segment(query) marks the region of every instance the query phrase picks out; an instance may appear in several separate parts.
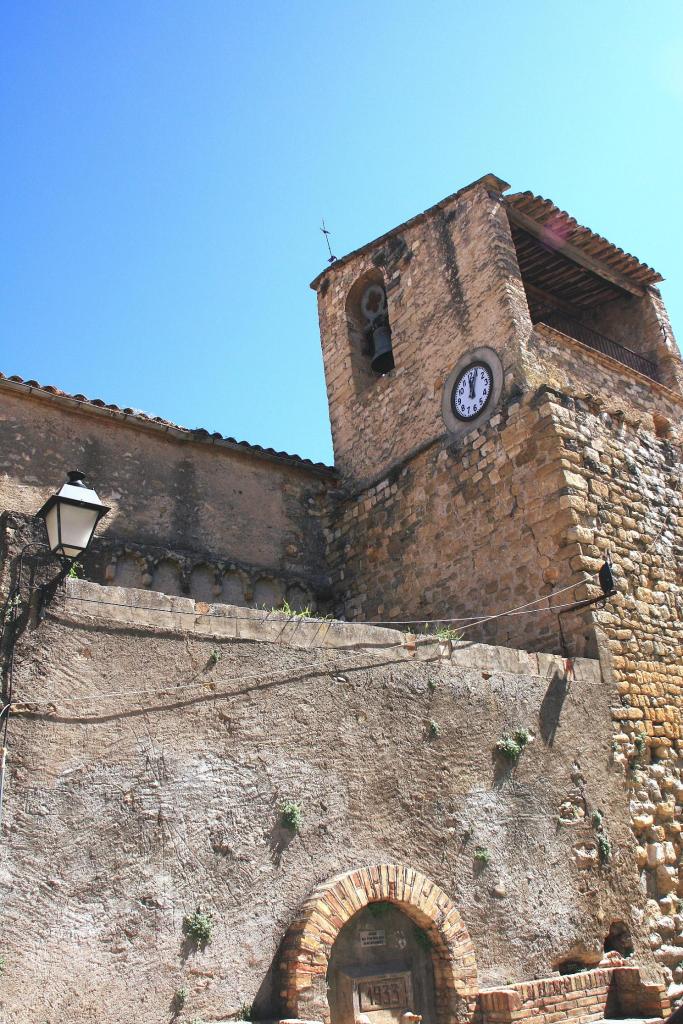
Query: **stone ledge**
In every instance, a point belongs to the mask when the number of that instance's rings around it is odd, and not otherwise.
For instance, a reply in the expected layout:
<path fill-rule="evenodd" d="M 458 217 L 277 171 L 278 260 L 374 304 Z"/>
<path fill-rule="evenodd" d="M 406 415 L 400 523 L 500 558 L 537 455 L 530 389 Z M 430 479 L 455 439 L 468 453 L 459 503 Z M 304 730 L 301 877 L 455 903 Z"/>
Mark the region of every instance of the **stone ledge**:
<path fill-rule="evenodd" d="M 441 641 L 403 632 L 397 629 L 336 620 L 288 618 L 284 613 L 227 605 L 211 604 L 156 592 L 116 587 L 107 587 L 81 580 L 67 580 L 63 591 L 58 592 L 49 608 L 49 615 L 62 621 L 77 623 L 97 621 L 133 627 L 159 629 L 216 639 L 233 639 L 280 644 L 305 650 L 315 648 L 374 651 L 384 659 L 449 662 L 456 668 L 474 668 L 486 673 L 534 676 L 548 679 L 554 675 L 565 676 L 565 660 L 558 656 L 464 641 Z M 599 685 L 601 677 L 597 660 L 579 658 L 573 661 L 573 676 Z"/>

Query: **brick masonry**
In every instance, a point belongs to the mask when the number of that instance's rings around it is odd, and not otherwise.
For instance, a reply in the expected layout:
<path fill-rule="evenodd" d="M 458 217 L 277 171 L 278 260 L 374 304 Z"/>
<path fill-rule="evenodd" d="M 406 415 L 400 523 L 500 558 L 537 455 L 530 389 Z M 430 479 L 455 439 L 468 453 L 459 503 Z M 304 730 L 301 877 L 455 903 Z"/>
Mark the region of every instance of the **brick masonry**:
<path fill-rule="evenodd" d="M 316 890 L 304 903 L 285 937 L 280 958 L 281 994 L 289 1016 L 329 1020 L 325 981 L 332 946 L 341 928 L 353 915 L 372 902 L 386 901 L 397 905 L 421 927 L 431 941 L 438 1018 L 446 1024 L 469 1018 L 473 1012 L 478 988 L 474 947 L 457 909 L 445 893 L 421 873 L 403 865 L 379 864 L 347 872 L 332 879 Z"/>
<path fill-rule="evenodd" d="M 627 1017 L 645 1017 L 658 1018 L 666 1015 L 671 1007 L 662 985 L 644 982 L 637 968 L 624 966 L 603 968 L 579 974 L 548 978 L 497 989 L 481 990 L 477 1005 L 477 1017 L 486 1024 L 509 1024 L 513 1022 L 532 1020 L 540 1024 L 558 1024 L 562 1021 L 571 1021 L 580 1024 L 610 1018 Z"/>

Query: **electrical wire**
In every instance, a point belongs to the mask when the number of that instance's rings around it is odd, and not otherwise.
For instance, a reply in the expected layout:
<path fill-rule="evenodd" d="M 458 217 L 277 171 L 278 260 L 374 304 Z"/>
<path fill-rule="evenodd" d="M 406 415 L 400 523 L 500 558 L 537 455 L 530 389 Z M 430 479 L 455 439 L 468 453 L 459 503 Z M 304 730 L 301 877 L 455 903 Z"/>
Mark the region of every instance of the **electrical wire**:
<path fill-rule="evenodd" d="M 263 678 L 263 671 L 215 680 L 209 679 L 151 689 L 116 691 L 69 697 L 60 696 L 50 700 L 28 700 L 20 702 L 23 707 L 17 713 L 22 713 L 36 707 L 54 707 L 59 704 L 85 703 L 94 701 L 145 696 L 172 696 L 188 690 L 211 690 L 215 693 L 217 685 L 242 682 Z M 381 645 L 383 649 L 410 648 L 417 644 L 439 644 L 443 642 L 437 636 L 415 637 L 414 642 L 401 641 L 391 644 Z M 349 648 L 330 647 L 324 644 L 311 647 L 307 646 L 302 650 L 326 650 L 332 652 L 357 651 L 367 646 L 377 647 L 377 645 L 354 644 Z M 565 605 L 559 605 L 546 609 L 535 609 L 528 613 L 554 613 L 560 609 L 569 609 L 577 606 L 583 606 L 583 602 L 573 602 Z M 349 669 L 344 666 L 332 668 L 323 668 L 320 673 L 333 675 Z M 272 683 L 287 682 L 293 677 L 288 673 L 272 679 Z M 533 673 L 529 673 L 530 678 L 544 678 Z"/>
<path fill-rule="evenodd" d="M 461 628 L 466 629 L 532 608 L 532 606 L 589 583 L 598 576 L 597 572 L 581 580 L 533 600 L 504 611 L 488 615 L 475 615 L 463 617 L 447 617 L 435 619 L 393 620 L 336 620 L 322 617 L 294 615 L 286 618 L 283 625 L 302 621 L 342 626 L 355 625 L 366 625 L 391 627 L 401 625 L 434 625 L 442 623 L 464 624 Z M 255 621 L 253 615 L 216 615 L 200 611 L 166 608 L 152 608 L 121 602 L 112 602 L 65 593 L 65 599 L 104 606 L 127 608 L 134 610 L 165 613 L 175 615 L 190 615 L 196 618 L 206 618 L 233 621 Z M 283 613 L 278 613 L 277 609 L 272 609 L 262 621 L 283 621 L 280 617 Z M 532 609 L 540 611 L 555 610 L 561 606 L 550 605 L 548 609 Z M 275 612 L 279 617 L 273 620 L 269 617 Z"/>

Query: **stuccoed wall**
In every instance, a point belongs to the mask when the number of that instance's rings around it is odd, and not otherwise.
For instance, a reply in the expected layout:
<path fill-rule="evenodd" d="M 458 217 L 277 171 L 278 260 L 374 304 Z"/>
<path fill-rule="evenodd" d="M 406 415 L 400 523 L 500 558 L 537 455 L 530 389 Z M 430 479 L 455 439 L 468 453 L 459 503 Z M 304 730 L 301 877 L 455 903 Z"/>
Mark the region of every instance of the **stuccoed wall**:
<path fill-rule="evenodd" d="M 0 1009 L 6 1022 L 153 1024 L 168 1020 L 174 992 L 187 986 L 186 1018 L 220 1019 L 252 1000 L 263 1017 L 278 1012 L 271 996 L 271 969 L 285 931 L 305 897 L 326 877 L 368 863 L 395 862 L 415 867 L 441 886 L 458 907 L 474 942 L 482 985 L 542 976 L 567 957 L 597 961 L 611 921 L 626 922 L 647 964 L 647 936 L 639 922 L 638 877 L 621 770 L 613 764 L 610 708 L 616 697 L 594 662 L 578 660 L 568 678 L 562 659 L 499 648 L 423 644 L 412 655 L 399 632 L 330 622 L 286 622 L 258 612 L 69 580 L 39 627 L 27 629 L 16 645 L 15 713 L 11 721 L 0 867 L 3 974 Z M 183 940 L 182 917 L 200 903 L 214 914 L 214 938 L 202 953 Z M 535 735 L 514 770 L 493 755 L 503 731 L 527 726 Z M 280 807 L 288 799 L 302 807 L 302 830 L 295 836 L 280 826 Z M 601 865 L 592 813 L 600 809 L 612 856 Z M 489 851 L 489 866 L 477 865 L 475 848 Z"/>

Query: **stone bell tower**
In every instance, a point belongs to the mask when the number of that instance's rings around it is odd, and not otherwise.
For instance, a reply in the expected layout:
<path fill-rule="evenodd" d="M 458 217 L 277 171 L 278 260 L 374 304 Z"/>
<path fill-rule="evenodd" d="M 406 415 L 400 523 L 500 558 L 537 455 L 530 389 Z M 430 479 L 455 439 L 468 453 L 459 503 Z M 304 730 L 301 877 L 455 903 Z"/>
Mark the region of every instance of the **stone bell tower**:
<path fill-rule="evenodd" d="M 594 596 L 595 573 L 616 542 L 608 478 L 615 470 L 601 464 L 601 450 L 624 451 L 626 425 L 631 422 L 638 457 L 643 430 L 660 446 L 661 493 L 676 489 L 666 467 L 680 441 L 683 367 L 656 284 L 661 278 L 654 270 L 581 225 L 549 201 L 525 192 L 505 196 L 506 182 L 489 174 L 330 266 L 315 280 L 336 463 L 343 482 L 328 523 L 328 544 L 339 615 L 389 621 L 494 616 L 479 638 L 539 650 L 560 650 L 562 621 L 553 614 L 509 617 L 509 609 L 551 596 L 574 581 L 584 597 Z M 575 651 L 592 649 L 589 613 L 573 631 Z M 588 441 L 600 431 L 607 432 L 602 448 L 591 449 Z M 619 498 L 629 504 L 627 484 Z"/>
<path fill-rule="evenodd" d="M 595 365 L 567 366 L 567 351 L 555 352 L 540 333 L 548 328 L 680 393 L 683 383 L 683 369 L 663 304 L 654 286 L 662 278 L 654 271 L 579 224 L 548 201 L 527 193 L 503 196 L 509 185 L 490 173 L 335 263 L 315 279 L 336 466 L 349 487 L 365 486 L 438 438 L 447 434 L 451 442 L 471 436 L 511 397 L 544 383 L 595 384 Z M 452 389 L 459 372 L 479 360 L 487 365 L 491 377 L 486 406 L 475 416 L 455 407 Z M 471 385 L 465 381 L 465 399 Z"/>
<path fill-rule="evenodd" d="M 442 394 L 446 379 L 462 357 L 485 346 L 497 355 L 495 387 L 498 399 L 504 386 L 509 392 L 521 372 L 520 359 L 524 339 L 531 327 L 501 193 L 508 186 L 494 175 L 487 175 L 380 238 L 334 263 L 312 283 L 318 294 L 320 324 L 336 463 L 344 479 L 358 484 L 368 482 L 443 433 Z M 457 434 L 459 425 L 451 422 L 452 432 Z"/>

